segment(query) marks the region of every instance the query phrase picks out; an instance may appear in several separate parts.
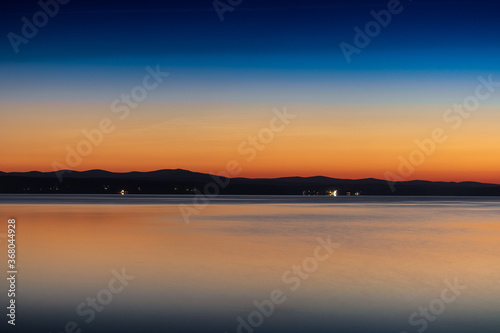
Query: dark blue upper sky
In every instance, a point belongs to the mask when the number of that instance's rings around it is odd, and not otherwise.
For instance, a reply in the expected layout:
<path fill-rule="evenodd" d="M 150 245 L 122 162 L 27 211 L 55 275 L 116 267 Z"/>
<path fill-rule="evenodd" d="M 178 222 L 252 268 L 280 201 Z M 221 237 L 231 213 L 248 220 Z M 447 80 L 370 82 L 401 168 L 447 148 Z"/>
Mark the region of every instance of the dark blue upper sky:
<path fill-rule="evenodd" d="M 30 19 L 40 8 L 36 0 L 24 1 L 1 2 L 1 31 L 2 37 L 0 58 L 4 61 L 84 60 L 100 59 L 131 56 L 136 57 L 162 55 L 221 54 L 220 65 L 231 64 L 231 55 L 291 55 L 326 55 L 335 58 L 341 55 L 339 45 L 342 41 L 352 42 L 354 35 L 353 26 L 362 26 L 371 20 L 370 11 L 384 9 L 389 1 L 327 1 L 311 0 L 273 1 L 245 0 L 231 12 L 225 12 L 224 23 L 220 21 L 211 0 L 199 1 L 89 1 L 73 0 L 60 8 L 60 12 L 25 45 L 19 45 L 20 52 L 15 55 L 6 35 L 10 32 L 20 34 L 22 25 L 21 19 L 24 15 Z M 380 52 L 398 60 L 390 66 L 408 66 L 407 62 L 416 67 L 444 67 L 463 69 L 472 66 L 487 66 L 490 60 L 487 53 L 498 51 L 500 26 L 500 4 L 496 1 L 434 1 L 402 0 L 403 12 L 394 16 L 391 24 L 380 33 L 366 50 L 371 56 Z M 346 64 L 334 62 L 308 64 L 284 59 L 280 66 L 331 67 L 342 67 Z M 360 60 L 352 63 L 353 67 L 368 65 L 360 55 Z M 474 64 L 478 58 L 487 61 Z M 458 61 L 470 58 L 470 63 Z M 429 58 L 429 52 L 433 52 L 434 56 Z M 248 66 L 257 65 L 251 61 Z"/>
<path fill-rule="evenodd" d="M 358 54 L 352 54 L 351 63 L 347 62 L 339 45 L 342 41 L 353 45 L 355 36 L 354 27 L 362 28 L 373 19 L 370 12 L 387 9 L 388 0 L 368 0 L 330 1 L 320 0 L 284 1 L 243 0 L 234 10 L 225 12 L 222 23 L 211 1 L 105 1 L 73 0 L 60 7 L 59 13 L 49 20 L 28 43 L 18 45 L 19 52 L 15 53 L 8 37 L 9 32 L 21 35 L 23 16 L 33 21 L 33 15 L 41 9 L 36 0 L 1 3 L 0 31 L 1 35 L 0 52 L 3 98 L 17 98 L 21 87 L 29 88 L 50 85 L 50 80 L 59 80 L 52 90 L 62 90 L 69 86 L 81 91 L 89 87 L 97 87 L 100 82 L 119 91 L 124 68 L 142 70 L 146 65 L 160 64 L 171 69 L 173 79 L 184 80 L 201 92 L 205 91 L 202 81 L 216 78 L 231 88 L 236 81 L 265 85 L 272 81 L 288 90 L 288 95 L 295 96 L 286 85 L 292 82 L 319 84 L 334 77 L 341 82 L 339 89 L 352 81 L 361 84 L 357 78 L 361 74 L 366 86 L 374 86 L 369 76 L 377 71 L 378 79 L 388 76 L 387 84 L 401 87 L 400 78 L 410 71 L 414 86 L 436 82 L 445 77 L 450 80 L 450 73 L 469 73 L 462 79 L 467 80 L 499 70 L 500 4 L 496 1 L 443 1 L 401 0 L 402 12 L 392 16 L 391 23 L 372 39 L 371 43 Z M 248 99 L 264 100 L 259 93 L 248 88 Z M 101 87 L 94 91 L 90 88 L 86 94 L 100 100 Z M 38 95 L 58 99 L 62 96 L 49 96 L 45 90 Z M 425 81 L 420 76 L 421 72 L 426 72 Z M 301 90 L 310 96 L 312 92 L 305 89 Z M 381 97 L 380 91 L 373 94 Z"/>

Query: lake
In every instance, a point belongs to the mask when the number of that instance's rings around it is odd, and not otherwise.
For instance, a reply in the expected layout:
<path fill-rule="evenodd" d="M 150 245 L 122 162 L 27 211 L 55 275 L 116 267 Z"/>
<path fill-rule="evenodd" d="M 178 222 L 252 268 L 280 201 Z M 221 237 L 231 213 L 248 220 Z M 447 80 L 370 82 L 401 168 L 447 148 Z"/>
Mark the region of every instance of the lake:
<path fill-rule="evenodd" d="M 483 332 L 497 332 L 500 325 L 500 197 L 370 197 L 220 196 L 194 206 L 192 196 L 44 195 L 0 195 L 1 247 L 6 252 L 7 219 L 16 218 L 17 253 L 16 332 L 245 332 L 386 332 Z M 8 301 L 6 292 L 0 298 L 4 310 Z M 183 217 L 181 211 L 190 212 L 189 220 Z M 2 290 L 9 287 L 3 279 Z"/>

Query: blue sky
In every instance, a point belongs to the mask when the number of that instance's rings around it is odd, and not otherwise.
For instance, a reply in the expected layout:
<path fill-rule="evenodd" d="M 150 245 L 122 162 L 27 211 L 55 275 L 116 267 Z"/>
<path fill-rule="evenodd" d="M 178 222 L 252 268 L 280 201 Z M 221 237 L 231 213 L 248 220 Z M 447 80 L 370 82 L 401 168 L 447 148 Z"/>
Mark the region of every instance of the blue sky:
<path fill-rule="evenodd" d="M 452 2 L 402 1 L 403 11 L 393 16 L 390 24 L 380 32 L 360 54 L 353 54 L 351 63 L 347 63 L 339 47 L 340 42 L 353 43 L 355 25 L 363 28 L 371 19 L 370 10 L 380 11 L 388 6 L 386 1 L 244 1 L 231 12 L 226 12 L 222 23 L 210 1 L 167 2 L 145 1 L 73 1 L 60 7 L 60 12 L 27 43 L 19 46 L 19 54 L 14 52 L 6 35 L 10 32 L 20 34 L 23 16 L 31 18 L 40 8 L 36 1 L 21 1 L 2 5 L 0 57 L 1 99 L 35 99 L 106 100 L 133 83 L 145 66 L 159 64 L 170 72 L 173 87 L 167 87 L 175 96 L 162 95 L 159 99 L 178 99 L 209 100 L 268 101 L 272 99 L 309 102 L 313 101 L 326 102 L 338 97 L 342 101 L 391 102 L 383 97 L 389 88 L 400 92 L 395 101 L 449 101 L 454 97 L 443 89 L 440 99 L 430 87 L 448 85 L 453 93 L 479 75 L 497 72 L 500 67 L 498 60 L 500 46 L 497 42 L 500 25 L 497 16 L 499 7 L 495 1 L 456 1 Z M 359 96 L 359 87 L 366 93 L 367 98 Z M 388 85 L 380 88 L 380 81 Z"/>

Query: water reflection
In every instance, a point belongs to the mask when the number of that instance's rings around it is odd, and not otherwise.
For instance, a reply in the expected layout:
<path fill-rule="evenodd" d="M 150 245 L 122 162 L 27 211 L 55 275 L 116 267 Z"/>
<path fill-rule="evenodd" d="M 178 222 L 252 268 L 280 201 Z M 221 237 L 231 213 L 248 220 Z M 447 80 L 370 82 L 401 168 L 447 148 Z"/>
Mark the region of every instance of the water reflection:
<path fill-rule="evenodd" d="M 254 301 L 263 302 L 275 288 L 282 290 L 287 299 L 254 331 L 263 332 L 293 331 L 298 332 L 417 332 L 421 325 L 409 325 L 408 316 L 441 296 L 446 280 L 457 280 L 468 288 L 434 321 L 429 321 L 427 332 L 496 332 L 499 323 L 500 290 L 498 256 L 500 252 L 500 205 L 494 200 L 481 200 L 465 204 L 460 200 L 426 200 L 383 203 L 378 198 L 372 202 L 331 204 L 274 202 L 253 204 L 212 204 L 186 226 L 176 205 L 129 205 L 83 204 L 1 205 L 2 217 L 15 216 L 18 222 L 19 288 L 19 329 L 26 331 L 62 331 L 66 322 L 74 320 L 84 332 L 137 331 L 165 332 L 237 332 L 237 317 L 247 318 L 256 309 Z M 114 296 L 113 301 L 88 324 L 75 312 L 77 305 L 107 286 L 113 271 L 123 269 L 136 277 L 124 291 Z M 328 238 L 341 245 L 301 282 L 299 289 L 291 290 L 292 283 L 284 281 L 283 274 L 313 255 L 319 237 Z"/>

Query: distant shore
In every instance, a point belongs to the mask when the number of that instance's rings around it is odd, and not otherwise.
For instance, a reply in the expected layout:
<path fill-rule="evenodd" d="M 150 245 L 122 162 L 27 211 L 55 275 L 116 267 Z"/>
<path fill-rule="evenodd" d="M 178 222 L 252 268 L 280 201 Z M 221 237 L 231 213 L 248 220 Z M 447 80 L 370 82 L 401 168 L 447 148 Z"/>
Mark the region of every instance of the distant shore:
<path fill-rule="evenodd" d="M 64 171 L 64 178 L 59 177 L 56 172 L 0 173 L 0 193 L 20 193 L 33 194 L 37 193 L 68 194 L 162 194 L 195 195 L 290 195 L 323 196 L 335 194 L 339 196 L 353 195 L 402 195 L 425 196 L 500 196 L 500 185 L 474 182 L 436 182 L 415 180 L 414 181 L 391 182 L 372 178 L 355 180 L 330 178 L 321 176 L 311 177 L 292 177 L 261 179 L 239 178 L 228 178 L 178 169 L 170 169 L 148 172 L 115 173 L 102 170 L 78 171 Z"/>

